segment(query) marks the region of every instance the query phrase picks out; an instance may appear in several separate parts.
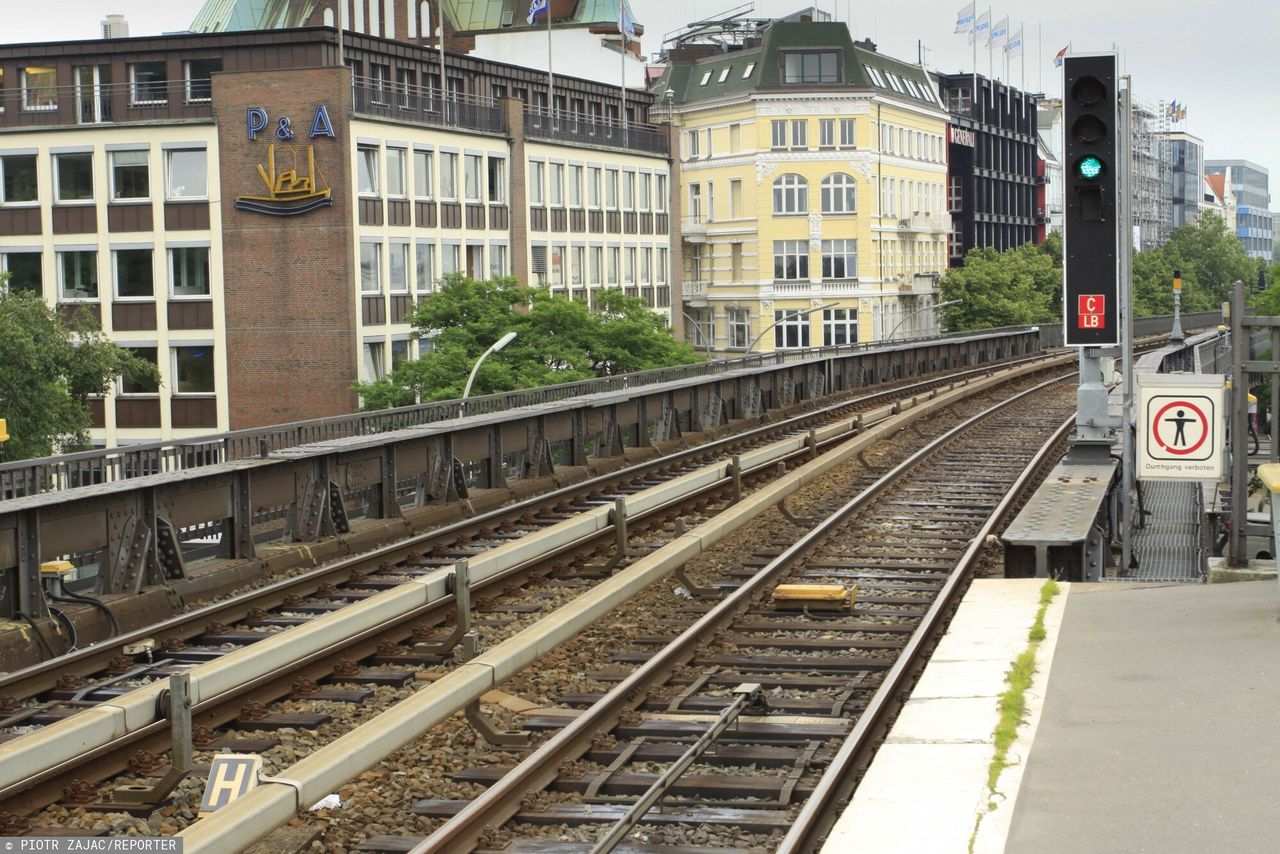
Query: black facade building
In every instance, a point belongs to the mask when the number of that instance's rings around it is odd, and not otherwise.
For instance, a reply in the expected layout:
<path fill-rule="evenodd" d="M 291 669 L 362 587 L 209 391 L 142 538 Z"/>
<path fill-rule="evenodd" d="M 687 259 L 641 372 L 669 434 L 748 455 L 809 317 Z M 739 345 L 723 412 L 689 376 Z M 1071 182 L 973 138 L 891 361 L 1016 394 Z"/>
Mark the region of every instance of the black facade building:
<path fill-rule="evenodd" d="M 1036 153 L 1037 118 L 1035 96 L 980 75 L 976 77 L 977 95 L 974 99 L 974 74 L 939 74 L 938 80 L 941 97 L 951 116 L 948 132 L 948 206 L 952 220 L 949 247 L 949 266 L 962 266 L 964 254 L 973 247 L 990 247 L 1003 250 L 1045 240 L 1044 165 Z"/>

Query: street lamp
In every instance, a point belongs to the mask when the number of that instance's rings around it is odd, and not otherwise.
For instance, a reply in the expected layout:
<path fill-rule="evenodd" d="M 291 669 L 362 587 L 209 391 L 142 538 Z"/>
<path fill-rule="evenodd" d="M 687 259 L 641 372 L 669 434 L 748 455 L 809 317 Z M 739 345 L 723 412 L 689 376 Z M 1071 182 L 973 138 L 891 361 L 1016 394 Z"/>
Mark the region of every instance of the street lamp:
<path fill-rule="evenodd" d="M 932 304 L 915 310 L 909 313 L 900 320 L 885 340 L 892 341 L 900 327 L 908 320 L 912 317 L 924 311 L 935 310 L 944 307 L 959 304 L 963 300 L 958 299 Z"/>
<path fill-rule="evenodd" d="M 481 365 L 490 354 L 500 351 L 516 337 L 517 333 L 513 331 L 505 334 L 490 346 L 478 359 L 472 369 L 466 383 L 462 397 L 463 400 L 467 399 L 470 393 L 474 380 Z"/>
<path fill-rule="evenodd" d="M 751 352 L 756 344 L 772 329 L 784 321 L 801 317 L 807 316 L 818 311 L 841 306 L 840 302 L 837 301 L 803 310 L 797 310 L 790 312 L 784 312 L 782 317 L 779 318 L 767 327 L 751 342 L 746 350 L 747 354 Z"/>
<path fill-rule="evenodd" d="M 713 348 L 713 343 L 707 342 L 705 336 L 701 334 L 702 330 L 698 321 L 686 312 L 680 312 L 684 318 L 691 322 L 694 333 L 694 339 L 693 343 L 696 350 L 699 346 L 700 337 L 703 345 L 709 354 Z"/>

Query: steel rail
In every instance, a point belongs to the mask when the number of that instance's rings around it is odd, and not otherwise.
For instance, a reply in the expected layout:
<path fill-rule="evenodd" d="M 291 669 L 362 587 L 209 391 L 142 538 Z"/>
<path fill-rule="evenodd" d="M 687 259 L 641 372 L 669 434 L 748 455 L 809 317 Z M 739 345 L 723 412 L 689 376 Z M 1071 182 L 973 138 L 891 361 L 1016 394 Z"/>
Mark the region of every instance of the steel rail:
<path fill-rule="evenodd" d="M 621 715 L 643 701 L 647 691 L 694 655 L 698 644 L 726 625 L 770 583 L 907 472 L 923 463 L 944 445 L 982 421 L 1040 391 L 1074 376 L 1074 372 L 1038 384 L 998 403 L 933 439 L 817 524 L 668 644 L 524 759 L 508 773 L 411 850 L 410 854 L 471 851 L 487 828 L 498 827 L 519 812 L 522 801 L 531 792 L 543 788 L 557 777 L 561 764 L 580 755 L 599 732 L 612 726 Z M 959 582 L 954 572 L 946 588 L 949 602 Z M 982 537 L 976 537 L 966 555 L 981 547 Z M 917 639 L 910 648 L 917 651 L 923 642 Z M 906 670 L 901 659 L 895 669 Z M 928 613 L 941 611 L 936 603 Z"/>
<path fill-rule="evenodd" d="M 857 721 L 854 728 L 822 776 L 777 850 L 776 854 L 794 854 L 816 850 L 821 839 L 838 817 L 838 809 L 849 797 L 902 704 L 902 699 L 909 691 L 967 587 L 985 540 L 1011 511 L 1035 476 L 1035 472 L 1048 461 L 1075 424 L 1074 415 L 1062 424 L 1036 454 L 987 519 L 944 584 L 942 589 Z"/>

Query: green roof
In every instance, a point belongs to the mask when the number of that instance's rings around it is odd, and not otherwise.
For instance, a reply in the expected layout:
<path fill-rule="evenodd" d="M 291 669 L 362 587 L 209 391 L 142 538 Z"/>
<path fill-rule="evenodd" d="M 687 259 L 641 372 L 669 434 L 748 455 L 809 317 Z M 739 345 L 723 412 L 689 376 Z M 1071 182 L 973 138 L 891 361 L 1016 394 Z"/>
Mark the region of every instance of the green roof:
<path fill-rule="evenodd" d="M 867 44 L 853 42 L 846 25 L 839 22 L 801 22 L 773 21 L 763 32 L 760 44 L 752 48 L 719 53 L 691 62 L 672 62 L 654 87 L 655 96 L 661 101 L 669 88 L 676 105 L 726 98 L 755 91 L 833 91 L 873 89 L 889 96 L 939 108 L 936 91 L 925 69 L 879 53 Z M 818 52 L 824 49 L 839 50 L 843 61 L 838 83 L 783 83 L 784 54 L 794 51 Z"/>

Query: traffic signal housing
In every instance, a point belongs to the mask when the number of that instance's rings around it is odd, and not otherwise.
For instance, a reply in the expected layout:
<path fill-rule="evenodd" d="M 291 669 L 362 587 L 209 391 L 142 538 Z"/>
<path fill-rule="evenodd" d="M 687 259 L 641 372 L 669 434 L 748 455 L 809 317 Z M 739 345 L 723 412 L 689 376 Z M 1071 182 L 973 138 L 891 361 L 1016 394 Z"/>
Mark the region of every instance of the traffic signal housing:
<path fill-rule="evenodd" d="M 1118 98 L 1115 54 L 1065 56 L 1063 93 L 1065 198 L 1064 237 L 1064 342 L 1070 346 L 1119 344 L 1119 291 L 1117 253 L 1119 240 L 1116 191 L 1118 167 Z"/>

